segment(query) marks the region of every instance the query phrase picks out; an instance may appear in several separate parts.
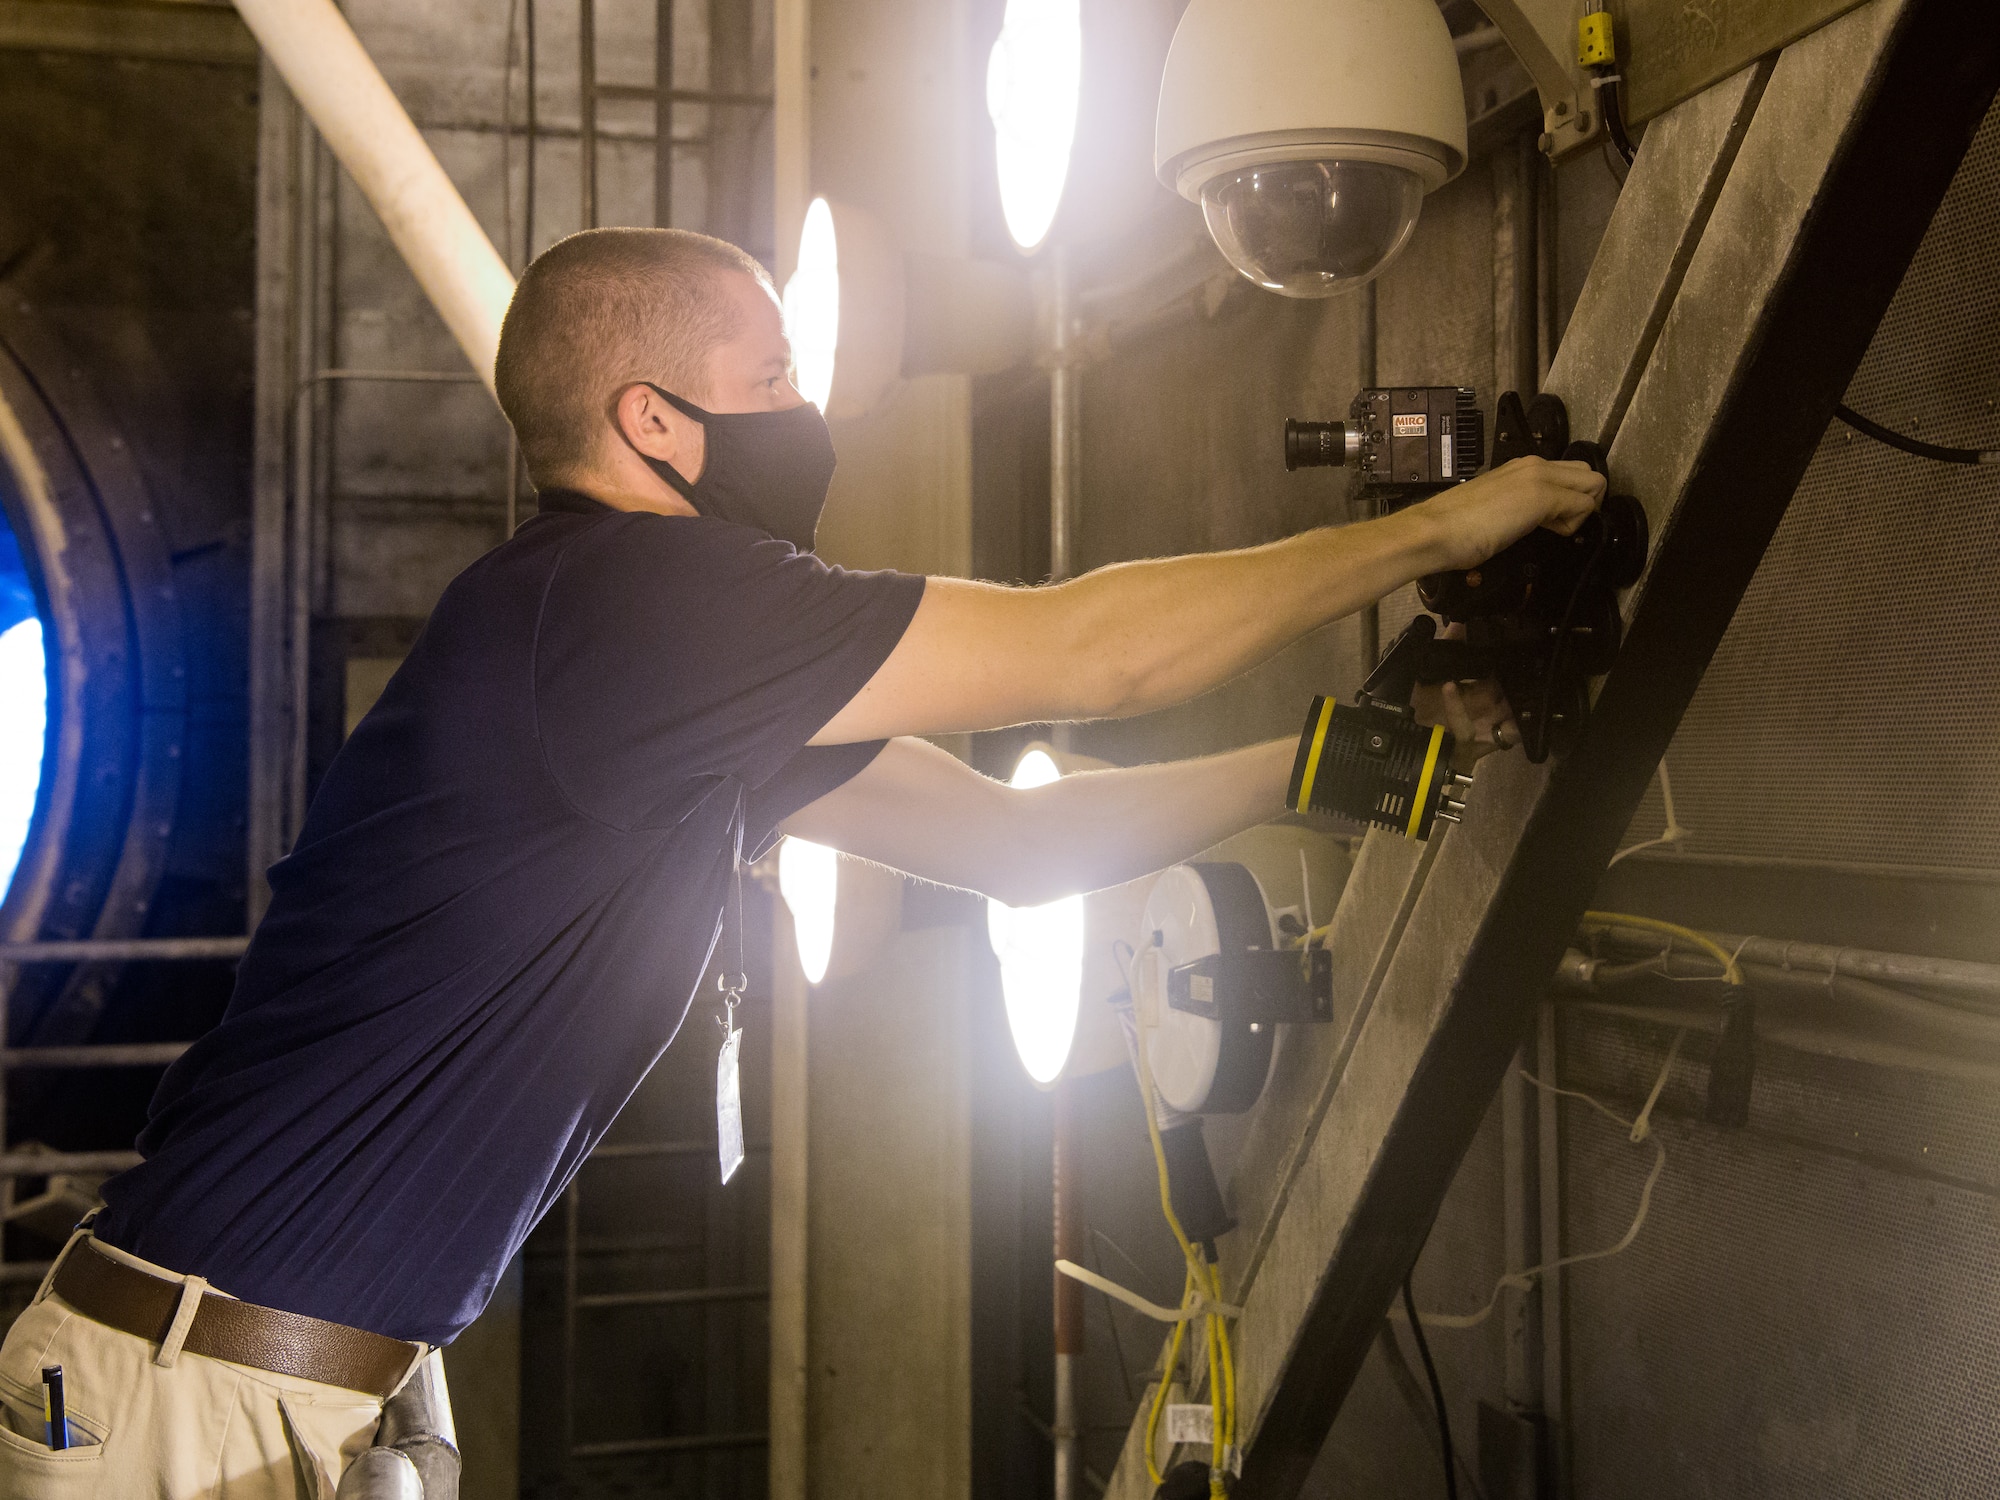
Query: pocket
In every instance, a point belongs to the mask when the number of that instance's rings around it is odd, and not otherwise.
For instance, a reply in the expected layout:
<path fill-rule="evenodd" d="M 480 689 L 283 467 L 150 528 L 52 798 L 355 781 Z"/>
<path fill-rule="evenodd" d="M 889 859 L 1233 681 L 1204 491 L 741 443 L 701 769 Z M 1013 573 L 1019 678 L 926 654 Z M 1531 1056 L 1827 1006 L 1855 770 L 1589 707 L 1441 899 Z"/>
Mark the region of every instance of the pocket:
<path fill-rule="evenodd" d="M 106 1481 L 103 1462 L 105 1433 L 71 1415 L 70 1424 L 71 1446 L 64 1450 L 51 1450 L 44 1440 L 45 1429 L 40 1407 L 30 1407 L 11 1389 L 0 1390 L 0 1495 L 10 1500 L 73 1500 L 105 1494 Z"/>

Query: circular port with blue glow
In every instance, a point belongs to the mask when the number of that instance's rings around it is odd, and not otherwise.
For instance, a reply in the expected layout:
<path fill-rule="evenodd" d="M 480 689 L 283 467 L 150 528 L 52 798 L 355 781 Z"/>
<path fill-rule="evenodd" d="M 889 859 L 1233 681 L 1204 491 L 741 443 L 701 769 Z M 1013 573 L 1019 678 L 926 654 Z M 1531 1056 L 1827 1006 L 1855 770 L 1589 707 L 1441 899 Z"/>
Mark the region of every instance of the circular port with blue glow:
<path fill-rule="evenodd" d="M 35 812 L 46 743 L 48 670 L 43 621 L 19 541 L 4 515 L 0 513 L 0 900 L 4 900 L 20 859 Z"/>

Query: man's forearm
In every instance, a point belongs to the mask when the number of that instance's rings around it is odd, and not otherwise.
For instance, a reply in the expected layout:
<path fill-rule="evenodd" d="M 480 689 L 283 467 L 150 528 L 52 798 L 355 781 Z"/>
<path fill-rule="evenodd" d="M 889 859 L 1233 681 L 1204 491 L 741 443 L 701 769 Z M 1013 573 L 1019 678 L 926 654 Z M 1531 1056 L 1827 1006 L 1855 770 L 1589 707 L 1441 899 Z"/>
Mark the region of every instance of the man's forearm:
<path fill-rule="evenodd" d="M 783 830 L 945 885 L 974 890 L 1020 907 L 1122 883 L 1164 867 L 1281 813 L 1296 745 L 1279 740 L 1196 760 L 1076 774 L 1036 789 L 1015 789 L 979 775 L 940 749 L 921 741 L 898 738 L 853 780 L 787 819 Z"/>
<path fill-rule="evenodd" d="M 1261 743 L 1201 759 L 1083 773 L 1063 778 L 1031 792 L 1016 847 L 1018 877 L 1034 901 L 1121 884 L 1198 854 L 1221 840 L 1282 814 L 1297 742 L 1284 740 Z"/>
<path fill-rule="evenodd" d="M 1310 532 L 1254 549 L 1112 565 L 1048 591 L 1073 658 L 1084 663 L 1065 717 L 1126 716 L 1176 704 L 1238 675 L 1303 635 L 1336 621 L 1446 563 L 1447 553 L 1438 528 L 1423 507 L 1372 521 Z"/>

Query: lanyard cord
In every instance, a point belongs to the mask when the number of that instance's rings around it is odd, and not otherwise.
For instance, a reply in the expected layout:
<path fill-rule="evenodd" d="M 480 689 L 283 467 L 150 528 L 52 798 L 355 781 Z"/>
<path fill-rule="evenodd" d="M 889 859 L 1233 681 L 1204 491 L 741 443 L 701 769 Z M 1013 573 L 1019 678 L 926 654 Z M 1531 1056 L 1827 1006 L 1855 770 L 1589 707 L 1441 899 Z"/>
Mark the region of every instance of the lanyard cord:
<path fill-rule="evenodd" d="M 718 974 L 718 988 L 723 995 L 724 1015 L 718 1018 L 726 1039 L 734 1030 L 734 1010 L 747 988 L 743 930 L 743 869 L 742 848 L 746 813 L 742 794 L 739 790 L 733 842 L 732 879 L 726 896 L 725 919 L 725 936 L 733 929 L 735 940 L 735 965 L 733 970 L 721 970 Z"/>

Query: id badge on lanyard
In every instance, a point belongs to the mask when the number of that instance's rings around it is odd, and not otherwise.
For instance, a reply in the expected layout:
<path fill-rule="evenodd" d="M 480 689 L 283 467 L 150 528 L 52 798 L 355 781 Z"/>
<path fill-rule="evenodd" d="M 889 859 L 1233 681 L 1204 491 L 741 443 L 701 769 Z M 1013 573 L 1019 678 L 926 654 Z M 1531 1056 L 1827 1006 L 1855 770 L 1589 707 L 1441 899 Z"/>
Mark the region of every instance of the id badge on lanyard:
<path fill-rule="evenodd" d="M 717 978 L 723 1001 L 723 1013 L 716 1018 L 723 1034 L 717 1066 L 716 1100 L 720 1181 L 728 1184 L 745 1160 L 740 1081 L 741 1028 L 734 1023 L 735 1012 L 748 984 L 743 965 L 742 908 L 742 852 L 743 808 L 739 799 L 727 923 L 735 933 L 735 971 L 724 970 Z"/>

